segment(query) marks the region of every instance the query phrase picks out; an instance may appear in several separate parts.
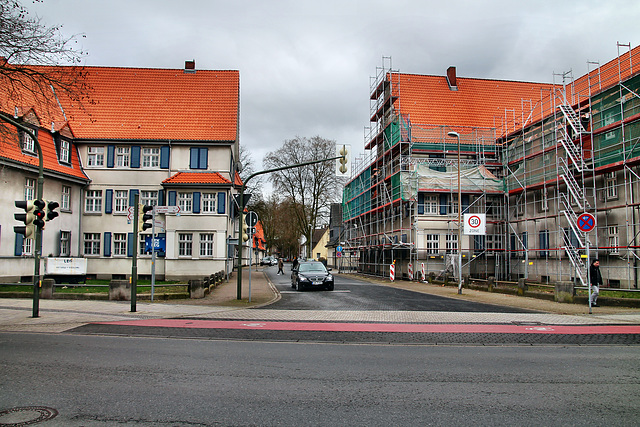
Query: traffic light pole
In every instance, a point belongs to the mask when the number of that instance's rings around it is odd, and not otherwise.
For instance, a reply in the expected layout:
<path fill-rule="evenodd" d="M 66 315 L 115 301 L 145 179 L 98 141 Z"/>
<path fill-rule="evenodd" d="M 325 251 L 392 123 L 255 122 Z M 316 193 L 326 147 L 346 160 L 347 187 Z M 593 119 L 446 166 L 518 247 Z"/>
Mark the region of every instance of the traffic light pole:
<path fill-rule="evenodd" d="M 317 160 L 286 166 L 260 171 L 249 176 L 243 183 L 240 190 L 240 195 L 238 203 L 239 208 L 238 217 L 238 241 L 237 274 L 238 272 L 237 281 L 237 300 L 242 300 L 242 250 L 243 246 L 242 237 L 242 215 L 245 208 L 244 193 L 247 183 L 254 177 L 260 175 L 301 167 L 324 162 L 336 160 L 344 157 L 343 155 L 329 158 Z"/>
<path fill-rule="evenodd" d="M 133 239 L 132 262 L 131 287 L 131 312 L 136 312 L 137 286 L 137 280 L 138 276 L 137 271 L 138 237 L 139 209 L 139 193 L 136 192 L 134 195 L 134 203 L 133 226 Z"/>
<path fill-rule="evenodd" d="M 34 145 L 37 151 L 39 166 L 38 176 L 37 180 L 36 199 L 43 200 L 43 187 L 44 183 L 43 164 L 43 159 L 42 150 L 36 135 L 31 129 L 23 124 L 4 115 L 0 115 L 0 119 L 1 119 L 23 131 L 34 141 Z M 36 318 L 39 317 L 39 291 L 41 278 L 40 275 L 40 257 L 42 249 L 42 231 L 39 227 L 35 227 L 35 237 L 34 260 L 35 258 L 34 275 L 33 302 L 32 317 Z"/>

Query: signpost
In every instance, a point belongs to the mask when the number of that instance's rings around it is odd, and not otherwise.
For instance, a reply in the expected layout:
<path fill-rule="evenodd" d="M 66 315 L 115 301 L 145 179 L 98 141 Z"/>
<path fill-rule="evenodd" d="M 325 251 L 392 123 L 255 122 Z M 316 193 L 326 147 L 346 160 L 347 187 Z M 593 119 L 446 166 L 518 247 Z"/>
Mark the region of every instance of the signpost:
<path fill-rule="evenodd" d="M 486 235 L 486 214 L 464 214 L 464 235 Z"/>
<path fill-rule="evenodd" d="M 592 307 L 591 303 L 592 291 L 592 287 L 590 277 L 590 242 L 587 234 L 592 231 L 596 228 L 596 219 L 594 215 L 588 212 L 584 212 L 578 216 L 576 223 L 579 230 L 585 233 L 585 241 L 587 260 L 587 279 L 589 283 L 589 314 L 592 314 Z"/>

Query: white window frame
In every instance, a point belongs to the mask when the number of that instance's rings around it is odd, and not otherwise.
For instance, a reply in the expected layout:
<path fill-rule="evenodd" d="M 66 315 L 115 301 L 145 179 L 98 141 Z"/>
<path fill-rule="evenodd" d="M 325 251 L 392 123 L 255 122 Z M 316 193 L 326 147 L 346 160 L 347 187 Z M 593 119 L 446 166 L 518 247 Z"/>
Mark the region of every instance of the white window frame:
<path fill-rule="evenodd" d="M 429 254 L 438 254 L 439 252 L 439 245 L 440 235 L 431 233 L 425 235 L 425 243 L 426 253 Z"/>
<path fill-rule="evenodd" d="M 127 257 L 127 233 L 113 233 L 113 255 L 118 256 Z"/>
<path fill-rule="evenodd" d="M 178 257 L 192 257 L 193 253 L 193 233 L 178 233 Z"/>
<path fill-rule="evenodd" d="M 159 168 L 160 160 L 160 147 L 142 147 L 142 168 Z"/>
<path fill-rule="evenodd" d="M 70 255 L 71 241 L 71 232 L 69 231 L 65 231 L 61 230 L 60 233 L 60 256 L 63 257 L 69 257 Z"/>
<path fill-rule="evenodd" d="M 24 200 L 27 200 L 26 201 L 35 199 L 35 196 L 36 180 L 32 178 L 26 178 L 25 181 L 24 196 Z"/>
<path fill-rule="evenodd" d="M 88 146 L 87 149 L 87 167 L 104 167 L 104 146 Z"/>
<path fill-rule="evenodd" d="M 59 148 L 60 152 L 59 153 L 59 161 L 65 163 L 70 163 L 70 142 L 63 139 L 60 139 Z"/>
<path fill-rule="evenodd" d="M 129 208 L 128 203 L 129 205 L 128 194 L 128 190 L 114 190 L 114 198 L 113 209 L 114 213 L 127 213 Z"/>
<path fill-rule="evenodd" d="M 141 190 L 140 193 L 140 201 L 143 205 L 152 206 L 157 206 L 158 204 L 158 191 L 156 190 Z"/>
<path fill-rule="evenodd" d="M 180 213 L 191 213 L 193 204 L 193 193 L 189 192 L 178 192 L 178 205 L 180 209 Z"/>
<path fill-rule="evenodd" d="M 214 257 L 214 233 L 200 233 L 200 257 Z"/>
<path fill-rule="evenodd" d="M 202 193 L 201 199 L 202 207 L 201 209 L 203 213 L 216 213 L 216 203 L 217 193 Z"/>
<path fill-rule="evenodd" d="M 100 247 L 101 237 L 100 233 L 84 233 L 83 240 L 83 254 L 86 256 L 100 256 Z"/>
<path fill-rule="evenodd" d="M 21 137 L 21 147 L 23 151 L 32 154 L 36 154 L 35 151 L 35 142 L 27 132 L 22 131 L 21 133 L 20 131 Z"/>
<path fill-rule="evenodd" d="M 605 172 L 605 196 L 607 200 L 613 200 L 618 199 L 617 179 L 617 175 L 616 171 Z"/>
<path fill-rule="evenodd" d="M 116 157 L 115 166 L 118 168 L 126 168 L 130 167 L 130 147 L 126 146 L 118 146 L 115 151 Z"/>
<path fill-rule="evenodd" d="M 448 233 L 445 238 L 446 240 L 446 253 L 453 253 L 458 251 L 458 236 L 457 231 L 454 233 Z"/>
<path fill-rule="evenodd" d="M 102 190 L 86 190 L 85 195 L 85 213 L 102 213 Z"/>
<path fill-rule="evenodd" d="M 70 211 L 71 209 L 71 188 L 72 187 L 63 185 L 62 187 L 61 194 L 61 204 L 60 209 L 63 210 Z"/>
<path fill-rule="evenodd" d="M 27 255 L 25 256 L 33 255 L 33 245 L 34 239 L 32 238 L 24 238 L 22 244 L 22 255 Z"/>
<path fill-rule="evenodd" d="M 435 214 L 435 215 L 439 214 L 439 195 L 429 195 L 425 194 L 424 197 L 424 214 Z"/>
<path fill-rule="evenodd" d="M 609 254 L 615 255 L 619 254 L 619 229 L 618 225 L 607 225 L 607 241 L 609 249 Z"/>

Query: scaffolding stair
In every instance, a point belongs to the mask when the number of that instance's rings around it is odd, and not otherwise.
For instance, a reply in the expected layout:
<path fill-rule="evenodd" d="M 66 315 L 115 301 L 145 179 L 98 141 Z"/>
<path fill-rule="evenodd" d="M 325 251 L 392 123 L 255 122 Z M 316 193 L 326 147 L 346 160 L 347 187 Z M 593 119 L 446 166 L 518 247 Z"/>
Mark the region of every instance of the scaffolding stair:
<path fill-rule="evenodd" d="M 569 192 L 572 196 L 575 203 L 580 209 L 582 212 L 590 207 L 588 202 L 584 196 L 584 192 L 573 175 L 569 170 L 569 166 L 564 159 L 560 157 L 559 159 L 560 171 L 561 169 L 560 177 L 565 183 Z"/>
<path fill-rule="evenodd" d="M 559 108 L 574 131 L 578 135 L 586 132 L 580 121 L 579 115 L 575 112 L 571 106 L 562 104 Z"/>
<path fill-rule="evenodd" d="M 568 134 L 564 128 L 560 128 L 560 140 L 565 150 L 571 161 L 578 171 L 582 172 L 588 169 L 588 167 L 583 158 L 581 151 L 581 146 L 575 145 Z"/>
<path fill-rule="evenodd" d="M 564 193 L 560 193 L 560 199 L 564 209 L 563 208 L 562 212 L 565 216 L 570 227 L 573 231 L 578 241 L 580 247 L 584 247 L 584 243 L 582 241 L 580 237 L 582 233 L 577 227 L 578 217 L 572 208 L 568 198 Z"/>
<path fill-rule="evenodd" d="M 575 270 L 577 276 L 583 286 L 588 286 L 587 279 L 587 268 L 581 257 L 579 252 L 577 248 L 571 243 L 571 238 L 563 231 L 563 239 L 565 244 L 563 247 L 569 259 Z"/>

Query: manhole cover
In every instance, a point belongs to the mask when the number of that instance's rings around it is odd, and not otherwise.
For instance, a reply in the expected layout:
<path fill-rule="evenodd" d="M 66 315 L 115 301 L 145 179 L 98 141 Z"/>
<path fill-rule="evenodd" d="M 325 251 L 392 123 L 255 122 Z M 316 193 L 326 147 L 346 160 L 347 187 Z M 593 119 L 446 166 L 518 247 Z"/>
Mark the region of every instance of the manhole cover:
<path fill-rule="evenodd" d="M 57 410 L 52 408 L 33 406 L 31 407 L 18 407 L 6 410 L 0 411 L 0 427 L 17 427 L 30 425 L 55 418 L 58 414 Z"/>

